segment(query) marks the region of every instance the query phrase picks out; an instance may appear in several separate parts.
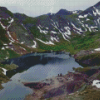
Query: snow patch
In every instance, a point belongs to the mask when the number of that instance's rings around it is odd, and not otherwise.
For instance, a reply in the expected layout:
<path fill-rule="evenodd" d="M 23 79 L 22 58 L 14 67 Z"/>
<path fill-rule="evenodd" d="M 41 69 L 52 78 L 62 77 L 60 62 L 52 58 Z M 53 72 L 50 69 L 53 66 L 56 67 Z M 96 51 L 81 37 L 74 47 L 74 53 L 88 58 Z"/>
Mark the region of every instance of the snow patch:
<path fill-rule="evenodd" d="M 83 32 L 81 28 L 77 28 L 73 23 L 71 23 L 74 28 L 81 32 Z"/>
<path fill-rule="evenodd" d="M 40 25 L 36 27 L 40 30 L 40 34 L 41 33 L 47 34 L 49 32 L 45 30 L 42 30 Z"/>
<path fill-rule="evenodd" d="M 48 43 L 47 41 L 45 42 L 40 39 L 36 38 L 37 40 L 45 44 L 52 45 L 54 45 L 54 43 L 50 41 Z"/>
<path fill-rule="evenodd" d="M 83 15 L 84 16 L 80 15 L 77 17 L 81 18 L 85 18 L 89 15 L 87 14 Z"/>
<path fill-rule="evenodd" d="M 93 49 L 96 51 L 100 51 L 100 48 L 95 48 L 97 49 Z"/>
<path fill-rule="evenodd" d="M 7 29 L 6 28 L 0 21 L 0 23 L 3 29 Z"/>
<path fill-rule="evenodd" d="M 14 50 L 12 47 L 11 50 Z"/>
<path fill-rule="evenodd" d="M 100 11 L 94 7 L 94 9 L 95 9 L 97 14 L 100 15 Z"/>
<path fill-rule="evenodd" d="M 100 18 L 97 19 L 98 25 L 100 21 Z"/>
<path fill-rule="evenodd" d="M 7 60 L 9 57 L 4 58 Z"/>
<path fill-rule="evenodd" d="M 51 36 L 51 40 L 54 41 L 59 42 L 56 38 Z"/>
<path fill-rule="evenodd" d="M 8 44 L 4 44 L 2 45 L 6 45 Z"/>
<path fill-rule="evenodd" d="M 56 27 L 60 27 L 59 26 L 58 22 L 53 22 L 55 21 L 51 20 L 52 21 L 52 25 L 57 29 L 59 28 Z"/>
<path fill-rule="evenodd" d="M 89 30 L 90 32 L 94 31 L 93 32 L 99 31 L 95 28 L 97 28 L 97 26 L 91 26 L 89 27 L 87 23 L 86 26 Z"/>
<path fill-rule="evenodd" d="M 24 42 L 26 41 L 22 42 L 20 43 L 22 44 L 26 43 Z"/>
<path fill-rule="evenodd" d="M 88 15 L 89 14 L 85 14 L 84 17 L 86 18 Z"/>
<path fill-rule="evenodd" d="M 80 18 L 84 18 L 85 17 L 81 15 L 77 16 Z"/>
<path fill-rule="evenodd" d="M 11 24 L 7 26 L 7 31 L 11 25 Z"/>
<path fill-rule="evenodd" d="M 21 48 L 26 51 L 26 49 L 20 46 L 20 48 Z"/>
<path fill-rule="evenodd" d="M 9 48 L 7 45 L 5 48 Z"/>
<path fill-rule="evenodd" d="M 10 32 L 8 30 L 7 33 L 9 37 L 11 42 L 14 42 L 15 41 L 10 34 Z"/>
<path fill-rule="evenodd" d="M 5 50 L 5 47 L 2 47 L 1 50 Z"/>
<path fill-rule="evenodd" d="M 86 21 L 89 21 L 91 19 L 86 19 Z"/>
<path fill-rule="evenodd" d="M 96 12 L 93 12 L 96 17 L 97 14 L 100 15 L 100 11 L 94 7 L 92 8 L 94 8 Z"/>
<path fill-rule="evenodd" d="M 5 75 L 6 75 L 7 70 L 4 68 L 2 68 L 4 76 Z"/>
<path fill-rule="evenodd" d="M 96 26 L 91 26 L 91 28 L 99 28 Z"/>
<path fill-rule="evenodd" d="M 10 23 L 7 27 L 7 31 L 8 29 L 14 21 L 13 17 L 8 23 Z"/>
<path fill-rule="evenodd" d="M 37 43 L 35 42 L 37 41 L 33 41 L 34 43 L 34 45 L 30 47 L 35 48 L 36 48 Z"/>
<path fill-rule="evenodd" d="M 8 23 L 12 24 L 10 23 L 14 22 L 14 19 L 12 18 Z"/>
<path fill-rule="evenodd" d="M 81 27 L 85 28 L 85 30 L 85 31 L 82 32 L 86 32 L 87 30 L 85 27 L 85 25 L 80 21 L 78 22 L 83 26 Z M 80 32 L 76 32 L 79 33 L 80 35 Z"/>
<path fill-rule="evenodd" d="M 9 45 L 12 45 L 12 42 L 10 42 Z"/>
<path fill-rule="evenodd" d="M 70 29 L 71 28 L 67 26 L 63 28 L 67 31 L 62 33 L 64 34 L 64 35 L 69 38 L 68 34 L 69 35 L 71 35 Z"/>
<path fill-rule="evenodd" d="M 51 33 L 56 34 L 58 33 L 54 31 L 50 31 L 52 32 Z"/>
<path fill-rule="evenodd" d="M 66 33 L 62 33 L 59 29 L 59 31 L 62 35 L 64 39 L 70 42 L 66 37 L 66 35 L 69 39 L 69 37 Z"/>
<path fill-rule="evenodd" d="M 89 24 L 85 24 L 85 26 L 90 30 L 88 31 L 92 32 L 91 28 L 87 25 Z"/>
<path fill-rule="evenodd" d="M 100 80 L 94 80 L 92 86 L 97 86 L 95 87 L 100 88 Z"/>
<path fill-rule="evenodd" d="M 95 17 L 97 14 L 94 10 L 93 13 Z"/>
<path fill-rule="evenodd" d="M 83 27 L 85 27 L 83 23 L 82 26 Z"/>
<path fill-rule="evenodd" d="M 63 33 L 66 37 L 70 38 L 68 35 L 72 33 L 68 30 L 66 30 L 68 31 Z"/>

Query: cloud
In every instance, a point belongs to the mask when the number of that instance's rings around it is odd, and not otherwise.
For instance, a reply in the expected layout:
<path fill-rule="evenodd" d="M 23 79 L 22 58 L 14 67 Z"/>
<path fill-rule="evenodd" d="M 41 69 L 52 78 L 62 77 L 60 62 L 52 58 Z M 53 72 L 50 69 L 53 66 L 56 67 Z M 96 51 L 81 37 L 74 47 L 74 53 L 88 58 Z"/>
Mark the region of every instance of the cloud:
<path fill-rule="evenodd" d="M 0 0 L 0 5 L 6 5 L 4 4 L 8 5 L 12 6 L 10 5 L 14 6 L 18 5 L 19 6 L 28 6 L 29 7 L 34 5 L 35 7 L 35 5 L 39 6 L 43 5 L 41 6 L 53 6 L 55 2 L 55 0 Z"/>

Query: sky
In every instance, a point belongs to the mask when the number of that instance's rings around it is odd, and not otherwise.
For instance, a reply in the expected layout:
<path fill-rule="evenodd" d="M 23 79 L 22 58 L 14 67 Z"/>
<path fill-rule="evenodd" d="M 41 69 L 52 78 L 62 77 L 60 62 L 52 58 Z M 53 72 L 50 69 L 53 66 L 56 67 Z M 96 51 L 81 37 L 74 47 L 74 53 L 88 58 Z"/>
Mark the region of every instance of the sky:
<path fill-rule="evenodd" d="M 99 0 L 0 0 L 0 6 L 6 7 L 11 11 L 14 13 L 23 13 L 29 16 L 35 17 L 41 15 L 49 13 L 55 13 L 59 11 L 61 9 L 65 9 L 70 11 L 79 10 L 84 10 L 91 6 L 92 6 L 99 2 Z"/>

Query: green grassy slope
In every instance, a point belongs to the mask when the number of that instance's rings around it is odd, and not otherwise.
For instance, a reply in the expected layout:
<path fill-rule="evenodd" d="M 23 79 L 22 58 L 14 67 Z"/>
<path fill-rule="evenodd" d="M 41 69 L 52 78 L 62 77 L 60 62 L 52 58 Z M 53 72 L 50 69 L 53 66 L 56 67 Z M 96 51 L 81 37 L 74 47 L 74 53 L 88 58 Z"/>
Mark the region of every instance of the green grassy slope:
<path fill-rule="evenodd" d="M 40 42 L 38 42 L 39 46 L 40 49 L 47 50 L 54 50 L 55 51 L 64 50 L 73 54 L 75 54 L 80 51 L 83 50 L 88 50 L 100 47 L 100 43 L 99 38 L 100 40 L 100 36 L 99 32 L 93 33 L 87 32 L 85 36 L 81 35 L 76 35 L 76 34 L 73 36 L 71 36 L 70 42 L 63 40 L 64 39 L 60 40 L 60 42 L 59 43 L 55 43 L 55 45 L 51 46 L 53 45 L 47 45 L 43 44 Z"/>

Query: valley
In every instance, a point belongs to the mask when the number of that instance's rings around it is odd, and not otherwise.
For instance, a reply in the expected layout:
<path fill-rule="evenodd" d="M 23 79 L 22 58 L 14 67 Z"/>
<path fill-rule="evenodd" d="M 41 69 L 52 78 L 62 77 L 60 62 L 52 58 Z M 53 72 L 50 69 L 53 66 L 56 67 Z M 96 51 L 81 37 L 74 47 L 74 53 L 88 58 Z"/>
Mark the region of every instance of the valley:
<path fill-rule="evenodd" d="M 94 81 L 100 81 L 100 1 L 98 3 L 90 7 L 83 11 L 82 10 L 70 11 L 65 9 L 61 9 L 56 13 L 50 13 L 35 17 L 31 17 L 24 14 L 18 13 L 13 13 L 4 7 L 0 7 L 0 87 L 1 91 L 0 97 L 2 100 L 6 100 L 9 95 L 8 91 L 10 91 L 9 87 L 12 93 L 14 92 L 13 96 L 10 95 L 13 98 L 18 98 L 19 95 L 17 94 L 22 88 L 22 97 L 20 96 L 21 100 L 26 96 L 26 100 L 33 100 L 34 97 L 37 100 L 45 100 L 43 99 L 52 100 L 91 100 L 96 100 L 100 99 L 99 93 L 100 93 L 99 87 L 99 83 Z M 3 93 L 6 93 L 6 99 L 3 94 Z M 91 96 L 89 95 L 97 95 L 97 97 Z M 62 74 L 61 77 L 57 74 Z M 13 90 L 14 88 L 18 90 L 17 91 Z M 96 84 L 93 86 L 93 82 Z M 13 88 L 11 88 L 12 84 Z M 59 93 L 60 90 L 60 95 Z"/>

